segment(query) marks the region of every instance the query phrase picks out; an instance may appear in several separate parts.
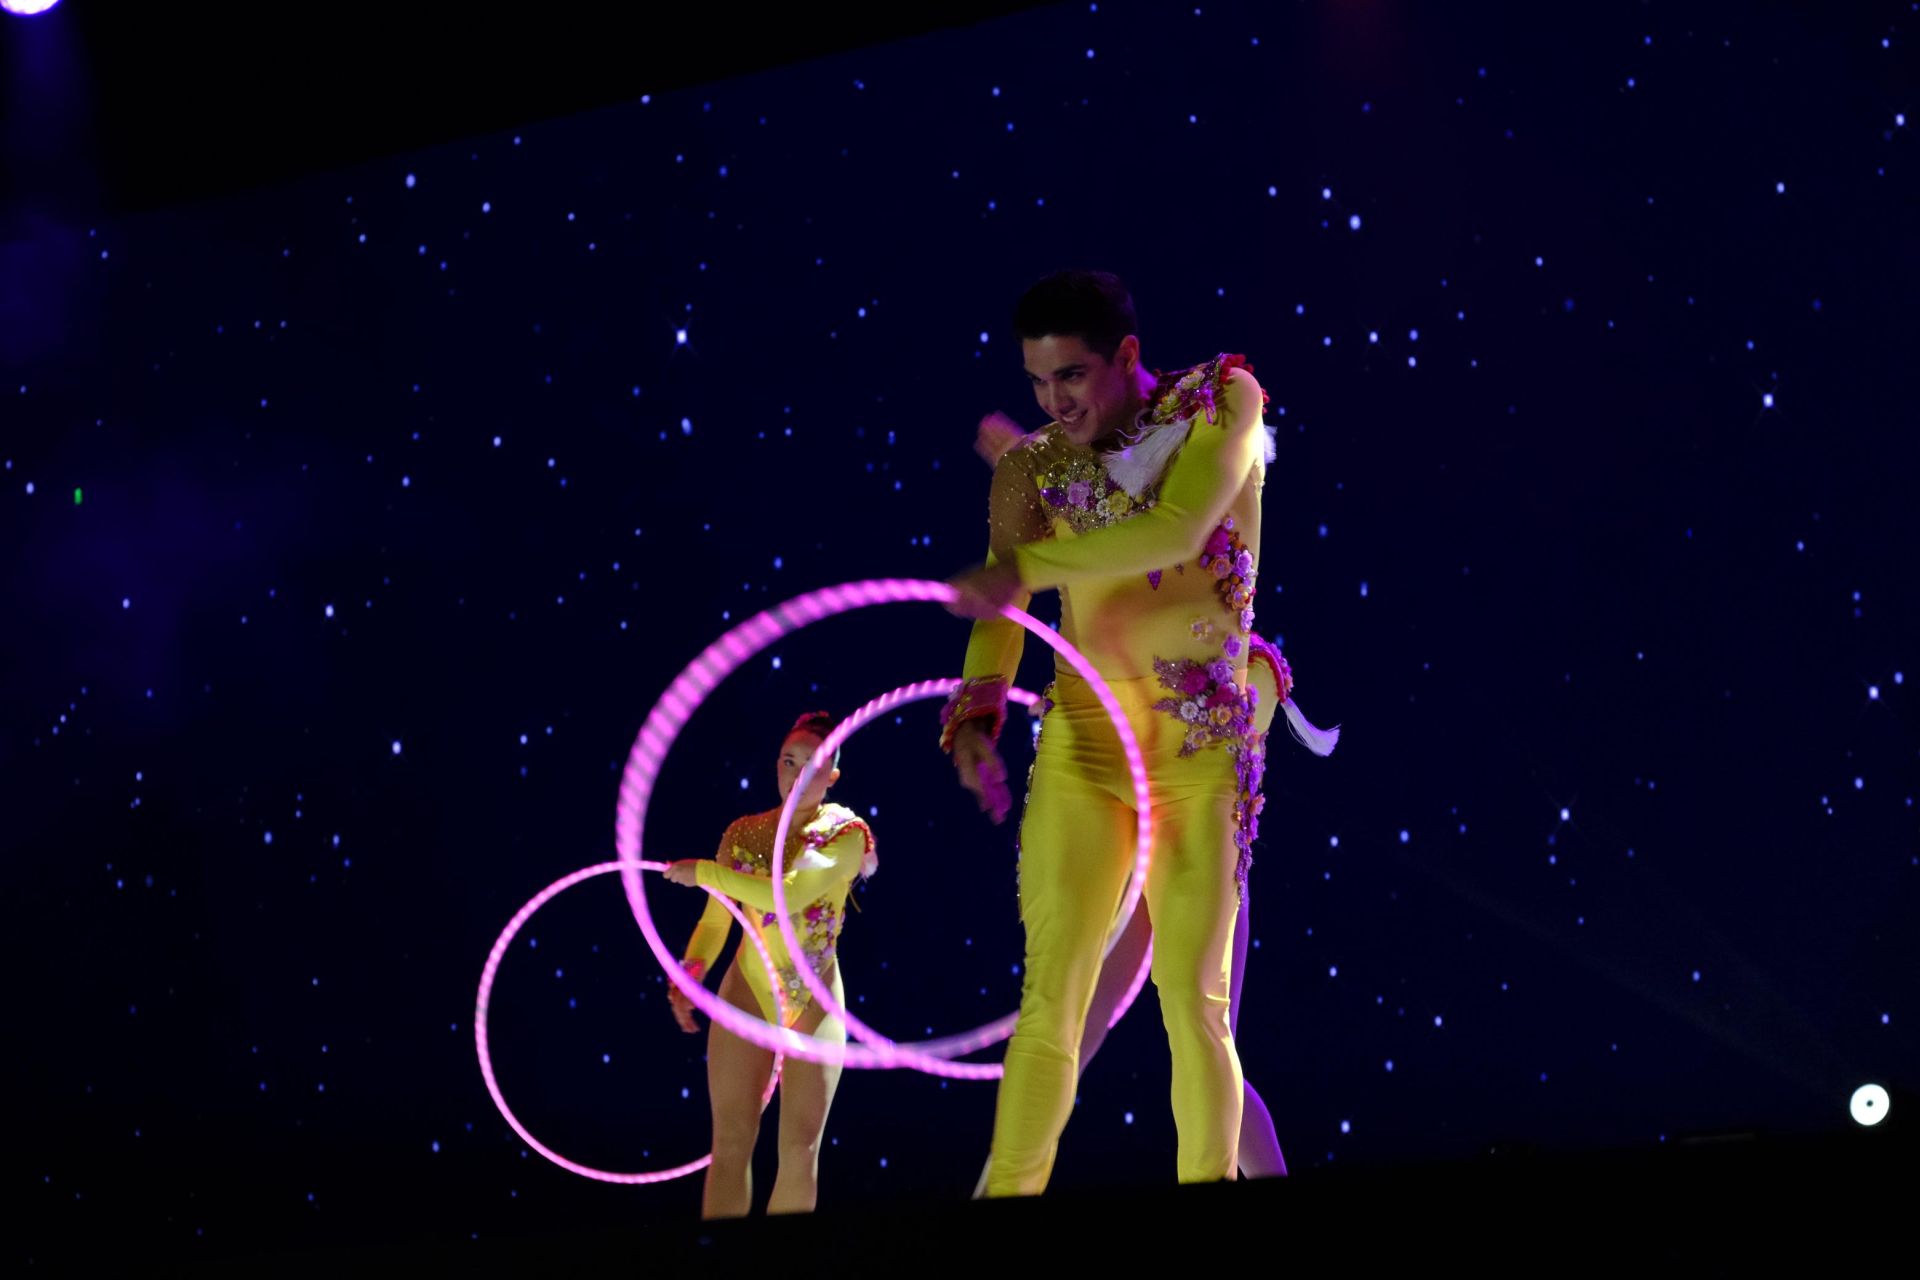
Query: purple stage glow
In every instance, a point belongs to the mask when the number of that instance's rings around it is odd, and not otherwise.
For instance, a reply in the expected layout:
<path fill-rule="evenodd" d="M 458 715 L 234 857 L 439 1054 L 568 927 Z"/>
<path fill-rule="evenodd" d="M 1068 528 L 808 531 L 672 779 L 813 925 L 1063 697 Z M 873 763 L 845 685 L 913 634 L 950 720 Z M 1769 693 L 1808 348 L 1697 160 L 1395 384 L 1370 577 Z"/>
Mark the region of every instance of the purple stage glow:
<path fill-rule="evenodd" d="M 46 12 L 58 4 L 60 0 L 0 0 L 0 8 L 19 16 L 35 16 Z"/>
<path fill-rule="evenodd" d="M 509 946 L 528 919 L 553 897 L 584 880 L 622 869 L 621 862 L 607 862 L 577 870 L 554 882 L 532 898 L 512 918 L 493 944 L 483 969 L 477 995 L 473 1022 L 477 1055 L 484 1082 L 500 1114 L 529 1147 L 557 1166 L 589 1179 L 618 1184 L 647 1184 L 673 1180 L 707 1167 L 712 1154 L 666 1170 L 619 1173 L 602 1170 L 568 1159 L 536 1139 L 510 1109 L 498 1084 L 491 1059 L 488 1031 L 490 997 L 497 971 Z M 787 1011 L 785 995 L 763 938 L 734 902 L 710 888 L 707 892 L 722 902 L 742 927 L 760 955 L 784 1022 Z M 777 1054 L 761 1106 L 763 1111 L 770 1102 L 780 1079 L 782 1059 Z M 641 864 L 643 870 L 663 871 L 666 864 L 651 862 Z"/>
<path fill-rule="evenodd" d="M 994 1078 L 999 1064 L 957 1064 L 940 1055 L 961 1056 L 1011 1034 L 1011 1017 L 969 1033 L 926 1044 L 827 1044 L 789 1028 L 772 1026 L 727 1004 L 685 973 L 664 944 L 647 905 L 641 856 L 644 819 L 658 773 L 671 744 L 701 702 L 726 676 L 778 638 L 818 620 L 874 604 L 914 601 L 949 604 L 958 594 L 948 584 L 923 580 L 873 580 L 826 588 L 800 596 L 746 620 L 708 646 L 672 682 L 644 721 L 624 770 L 616 809 L 616 847 L 629 904 L 646 940 L 671 981 L 702 1011 L 748 1043 L 805 1060 L 878 1068 L 908 1067 L 951 1078 Z M 1121 907 L 1115 934 L 1124 928 L 1140 896 L 1151 850 L 1151 807 L 1143 759 L 1132 729 L 1106 682 L 1077 649 L 1028 614 L 1007 606 L 1001 612 L 1056 650 L 1094 690 L 1120 737 L 1135 795 L 1138 820 L 1135 869 Z M 783 932 L 797 955 L 790 924 L 782 915 Z M 776 866 L 774 893 L 783 889 Z M 811 976 L 809 966 L 799 965 L 803 977 Z"/>

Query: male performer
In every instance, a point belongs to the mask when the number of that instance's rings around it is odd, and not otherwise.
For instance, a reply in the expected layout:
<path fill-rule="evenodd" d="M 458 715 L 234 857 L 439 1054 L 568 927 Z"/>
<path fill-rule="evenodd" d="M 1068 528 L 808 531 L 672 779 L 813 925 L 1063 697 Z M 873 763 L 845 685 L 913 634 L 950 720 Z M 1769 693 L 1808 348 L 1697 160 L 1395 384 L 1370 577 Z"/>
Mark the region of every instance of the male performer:
<path fill-rule="evenodd" d="M 1229 1023 L 1232 944 L 1239 892 L 1259 801 L 1258 697 L 1249 684 L 1262 488 L 1273 442 L 1261 419 L 1266 399 L 1241 356 L 1222 355 L 1189 369 L 1157 376 L 1142 365 L 1135 310 L 1123 283 L 1106 272 L 1066 271 L 1043 278 L 1017 304 L 1014 327 L 1038 402 L 1054 421 L 1008 451 L 996 467 L 990 498 L 990 551 L 986 566 L 955 578 L 957 613 L 977 619 L 966 656 L 965 685 L 944 708 L 942 738 L 963 783 L 999 822 L 1011 801 L 995 746 L 1025 633 L 996 612 L 1049 588 L 1061 591 L 1061 633 L 1090 659 L 1117 695 L 1145 755 L 1156 835 L 1145 893 L 1154 927 L 1153 974 L 1170 1042 L 1179 1180 L 1192 1183 L 1234 1177 L 1243 1081 Z M 991 1197 L 1043 1191 L 1073 1102 L 1082 1031 L 1107 938 L 1131 871 L 1135 837 L 1134 795 L 1116 733 L 1086 683 L 1062 664 L 1051 689 L 1021 831 L 1020 904 L 1027 937 L 1022 1004 L 999 1092 L 987 1189 Z"/>

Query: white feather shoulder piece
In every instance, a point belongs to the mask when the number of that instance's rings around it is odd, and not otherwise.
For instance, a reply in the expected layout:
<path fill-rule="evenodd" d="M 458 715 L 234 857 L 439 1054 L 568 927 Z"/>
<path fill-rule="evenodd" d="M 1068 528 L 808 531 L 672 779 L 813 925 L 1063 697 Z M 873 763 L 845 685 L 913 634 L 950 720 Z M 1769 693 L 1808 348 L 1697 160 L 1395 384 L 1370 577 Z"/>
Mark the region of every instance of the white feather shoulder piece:
<path fill-rule="evenodd" d="M 1104 463 L 1109 474 L 1134 500 L 1139 500 L 1158 485 L 1170 463 L 1191 433 L 1193 419 L 1176 420 L 1147 428 L 1124 449 L 1106 456 Z M 1263 421 L 1261 425 L 1265 462 L 1272 463 L 1278 455 L 1273 428 Z"/>
<path fill-rule="evenodd" d="M 1147 428 L 1124 449 L 1106 456 L 1105 465 L 1110 476 L 1135 500 L 1141 499 L 1157 485 L 1171 461 L 1189 436 L 1192 425 L 1192 419 L 1180 419 Z"/>

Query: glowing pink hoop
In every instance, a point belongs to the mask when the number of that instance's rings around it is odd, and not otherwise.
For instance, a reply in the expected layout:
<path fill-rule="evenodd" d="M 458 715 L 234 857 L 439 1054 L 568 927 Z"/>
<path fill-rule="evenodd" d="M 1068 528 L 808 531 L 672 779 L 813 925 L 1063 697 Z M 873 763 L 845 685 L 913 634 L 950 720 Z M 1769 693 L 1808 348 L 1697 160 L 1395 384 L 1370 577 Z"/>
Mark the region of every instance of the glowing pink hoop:
<path fill-rule="evenodd" d="M 775 830 L 771 870 L 774 914 L 790 955 L 804 954 L 789 914 L 783 875 L 787 835 L 800 798 L 813 780 L 852 735 L 873 720 L 911 702 L 950 695 L 963 684 L 959 679 L 942 679 L 907 685 L 871 700 L 834 727 L 813 754 L 788 792 Z M 974 1030 L 934 1041 L 896 1043 L 868 1026 L 834 997 L 831 989 L 808 964 L 799 964 L 795 969 L 827 1014 L 839 1019 L 857 1040 L 886 1054 L 930 1055 L 938 1058 L 959 1057 L 1010 1037 L 1018 1012 Z M 952 1065 L 965 1071 L 936 1073 L 972 1079 L 994 1079 L 1003 1075 L 1002 1063 Z M 1110 954 L 1128 925 L 1133 903 L 1125 903 L 1107 940 L 1103 955 Z M 1108 1025 L 1115 1025 L 1137 997 L 1146 970 L 1142 967 Z M 1031 707 L 1039 698 L 1025 690 L 1010 689 L 1008 699 Z"/>
<path fill-rule="evenodd" d="M 784 1026 L 777 1028 L 732 1007 L 689 978 L 672 959 L 649 911 L 642 875 L 641 840 L 646 812 L 665 753 L 696 708 L 721 680 L 776 639 L 810 623 L 856 608 L 883 603 L 914 601 L 949 603 L 958 597 L 954 587 L 926 580 L 873 580 L 826 588 L 800 596 L 742 622 L 710 645 L 674 679 L 644 721 L 623 773 L 616 811 L 616 844 L 624 890 L 645 939 L 671 980 L 701 1011 L 741 1038 L 769 1050 L 810 1061 L 883 1068 L 906 1066 L 941 1075 L 977 1079 L 984 1064 L 957 1064 L 923 1050 L 896 1045 L 889 1049 L 858 1043 L 828 1044 Z M 1151 850 L 1151 807 L 1143 759 L 1131 726 L 1103 678 L 1072 645 L 1026 613 L 1008 606 L 1000 613 L 1042 639 L 1070 664 L 1094 692 L 1118 732 L 1134 789 L 1138 819 L 1136 867 L 1121 906 L 1122 927 L 1139 899 Z M 801 963 L 795 967 L 805 975 L 811 967 Z"/>
<path fill-rule="evenodd" d="M 673 1180 L 704 1168 L 711 1162 L 711 1153 L 694 1161 L 665 1170 L 624 1173 L 609 1172 L 575 1162 L 554 1151 L 532 1135 L 508 1106 L 496 1078 L 491 1059 L 488 1029 L 491 990 L 505 953 L 527 920 L 554 896 L 585 880 L 623 868 L 618 861 L 602 863 L 572 872 L 546 887 L 519 910 L 497 938 L 486 960 L 478 990 L 473 1022 L 479 1065 L 487 1088 L 501 1115 L 530 1148 L 561 1168 L 593 1180 L 621 1184 L 648 1184 Z M 710 888 L 708 892 L 722 903 L 740 924 L 760 955 L 784 1022 L 788 1008 L 775 967 L 759 932 L 733 902 Z M 781 1075 L 781 1058 L 777 1055 L 761 1105 L 763 1111 L 771 1100 Z M 643 870 L 664 871 L 665 863 L 647 862 L 640 864 Z M 670 968 L 676 972 L 681 968 L 676 961 Z"/>

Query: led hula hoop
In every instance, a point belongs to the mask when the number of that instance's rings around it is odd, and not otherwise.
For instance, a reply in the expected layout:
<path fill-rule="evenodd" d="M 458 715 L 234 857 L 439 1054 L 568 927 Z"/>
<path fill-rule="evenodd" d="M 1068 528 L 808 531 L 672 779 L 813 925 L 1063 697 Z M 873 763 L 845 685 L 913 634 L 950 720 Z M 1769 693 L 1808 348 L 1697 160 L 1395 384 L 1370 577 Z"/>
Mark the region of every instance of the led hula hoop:
<path fill-rule="evenodd" d="M 824 1042 L 784 1026 L 777 1028 L 732 1007 L 685 974 L 662 940 L 647 903 L 642 873 L 642 835 L 646 813 L 662 763 L 675 737 L 707 695 L 731 672 L 779 638 L 803 626 L 862 606 L 909 601 L 948 603 L 958 597 L 955 589 L 943 583 L 921 580 L 873 580 L 826 588 L 802 595 L 744 621 L 712 643 L 674 679 L 643 722 L 623 773 L 616 810 L 616 846 L 623 886 L 638 925 L 669 979 L 705 1014 L 739 1037 L 768 1050 L 809 1061 L 842 1063 L 856 1067 L 911 1067 L 934 1074 L 970 1079 L 983 1064 L 957 1064 L 924 1049 L 904 1045 L 838 1044 Z M 1132 729 L 1107 683 L 1077 649 L 1028 614 L 1008 606 L 1001 613 L 1050 645 L 1089 684 L 1118 733 L 1133 785 L 1138 820 L 1135 868 L 1122 902 L 1117 932 L 1123 928 L 1140 896 L 1151 849 L 1151 807 L 1143 759 Z M 973 1035 L 942 1042 L 943 1050 L 957 1054 Z M 804 979 L 812 966 L 797 964 Z"/>
<path fill-rule="evenodd" d="M 577 870 L 559 879 L 528 901 L 512 918 L 496 940 L 484 966 L 476 998 L 474 1026 L 477 1055 L 483 1079 L 497 1109 L 512 1128 L 535 1152 L 563 1169 L 594 1180 L 623 1184 L 647 1184 L 672 1180 L 707 1167 L 712 1155 L 665 1170 L 624 1173 L 610 1172 L 576 1162 L 546 1146 L 530 1132 L 511 1110 L 497 1081 L 491 1058 L 488 1027 L 491 993 L 497 971 L 519 930 L 547 901 L 584 880 L 622 869 L 624 863 L 606 862 Z M 733 901 L 713 890 L 708 890 L 735 918 L 758 951 L 784 1021 L 787 1013 L 786 1000 L 773 961 L 759 932 Z M 781 1059 L 777 1055 L 761 1105 L 763 1110 L 770 1101 L 780 1078 Z M 645 871 L 664 871 L 665 863 L 649 862 L 640 864 Z"/>
<path fill-rule="evenodd" d="M 786 837 L 801 797 L 822 769 L 827 768 L 844 742 L 869 722 L 907 703 L 950 695 L 964 683 L 954 678 L 906 685 L 868 702 L 833 728 L 810 758 L 786 796 L 774 835 L 771 873 L 774 916 L 790 955 L 804 955 L 789 913 L 784 876 Z M 899 1044 L 876 1032 L 840 1003 L 809 963 L 795 966 L 803 982 L 828 1015 L 839 1019 L 854 1038 L 884 1054 L 906 1052 L 943 1058 L 959 1057 L 1003 1040 L 1012 1033 L 1017 1013 L 965 1033 L 934 1040 Z M 973 1079 L 995 1079 L 1003 1074 L 1002 1063 L 951 1064 L 956 1070 L 941 1069 L 937 1074 Z M 1144 963 L 1108 1024 L 1116 1023 L 1138 995 L 1148 966 Z M 1128 924 L 1133 904 L 1125 903 L 1108 938 L 1103 955 L 1111 952 Z M 1023 690 L 1009 690 L 1009 700 L 1032 706 L 1039 698 Z"/>
<path fill-rule="evenodd" d="M 707 889 L 739 923 L 758 953 L 778 1005 L 780 1029 L 744 1014 L 750 1029 L 745 1038 L 775 1051 L 773 1070 L 760 1104 L 764 1111 L 778 1085 L 782 1066 L 781 1045 L 802 1044 L 798 1057 L 859 1067 L 909 1067 L 957 1078 L 998 1078 L 1002 1066 L 946 1061 L 1005 1039 L 1013 1030 L 1017 1013 L 960 1035 L 899 1045 L 853 1018 L 806 963 L 794 966 L 827 1013 L 840 1018 L 861 1045 L 828 1044 L 788 1028 L 789 1008 L 762 930 L 726 895 Z M 588 879 L 620 870 L 633 903 L 637 871 L 664 871 L 662 863 L 626 858 L 579 869 L 549 885 L 521 908 L 498 936 L 483 968 L 474 1017 L 476 1051 L 483 1078 L 497 1109 L 521 1138 L 548 1161 L 583 1177 L 612 1183 L 641 1184 L 669 1181 L 710 1165 L 711 1155 L 665 1170 L 624 1173 L 606 1171 L 568 1159 L 535 1138 L 508 1106 L 493 1069 L 488 1030 L 492 986 L 509 947 L 529 919 L 554 896 Z M 955 593 L 938 583 L 877 581 L 830 589 L 782 605 L 771 633 L 764 627 L 773 617 L 765 613 L 730 632 L 693 663 L 668 692 L 674 695 L 703 662 L 721 650 L 732 662 L 709 665 L 707 681 L 670 729 L 674 735 L 717 682 L 767 644 L 794 628 L 793 613 L 812 621 L 867 604 L 910 599 L 949 600 Z M 819 770 L 848 737 L 875 718 L 909 702 L 949 694 L 962 683 L 952 679 L 908 685 L 873 700 L 840 724 L 815 754 L 783 804 L 772 868 L 776 914 L 790 955 L 804 955 L 786 911 L 783 870 L 785 839 L 799 799 Z M 1103 954 L 1110 954 L 1131 918 L 1143 881 L 1151 836 L 1149 800 L 1136 742 L 1110 691 L 1071 646 L 1018 610 L 1002 612 L 1053 646 L 1089 681 L 1117 728 L 1130 763 L 1139 817 L 1135 872 Z M 1152 963 L 1150 946 L 1108 1026 L 1117 1023 L 1141 991 Z M 689 997 L 712 1017 L 717 1003 L 729 1013 L 737 1012 L 706 992 L 703 982 Z M 663 950 L 644 910 L 644 893 L 635 912 L 658 960 Z M 690 982 L 677 962 L 662 962 L 667 974 L 684 993 Z M 1007 697 L 1031 710 L 1041 699 L 1015 687 Z M 752 627 L 758 642 L 747 648 L 737 638 Z M 642 731 L 642 741 L 661 713 L 658 704 Z M 738 1033 L 741 1025 L 720 1014 L 720 1024 Z M 636 769 L 631 757 L 621 799 Z M 639 820 L 633 826 L 637 854 Z M 649 795 L 653 775 L 644 779 Z"/>
<path fill-rule="evenodd" d="M 606 862 L 575 871 L 546 887 L 519 910 L 497 938 L 483 968 L 473 1020 L 477 1056 L 484 1082 L 498 1110 L 513 1130 L 541 1156 L 568 1171 L 594 1180 L 629 1185 L 665 1182 L 699 1171 L 711 1163 L 711 1155 L 663 1170 L 620 1173 L 603 1170 L 564 1157 L 532 1135 L 506 1102 L 492 1064 L 489 1026 L 491 992 L 509 947 L 530 918 L 552 898 L 583 881 L 620 869 L 620 862 Z M 790 1018 L 787 997 L 767 947 L 764 934 L 733 900 L 714 889 L 705 889 L 741 924 L 743 932 L 758 953 L 784 1025 Z M 777 1054 L 760 1104 L 763 1112 L 778 1087 L 784 1059 Z M 1016 688 L 1008 690 L 1009 700 L 1031 709 L 1042 700 L 1031 692 Z M 950 693 L 961 681 L 931 682 L 929 696 Z M 1016 1014 L 991 1025 L 1000 1037 L 1009 1034 Z M 643 862 L 644 870 L 661 871 L 665 863 Z M 908 700 L 895 691 L 889 704 L 897 706 Z M 1133 987 L 1137 994 L 1144 969 Z M 1124 1011 L 1124 1005 L 1114 1015 L 1115 1022 Z M 864 725 L 871 715 L 859 718 Z M 927 1044 L 913 1046 L 926 1051 Z"/>

